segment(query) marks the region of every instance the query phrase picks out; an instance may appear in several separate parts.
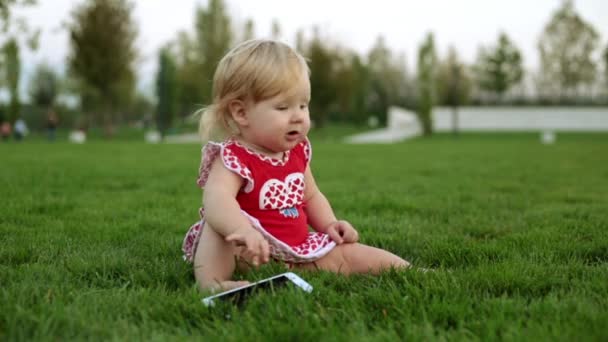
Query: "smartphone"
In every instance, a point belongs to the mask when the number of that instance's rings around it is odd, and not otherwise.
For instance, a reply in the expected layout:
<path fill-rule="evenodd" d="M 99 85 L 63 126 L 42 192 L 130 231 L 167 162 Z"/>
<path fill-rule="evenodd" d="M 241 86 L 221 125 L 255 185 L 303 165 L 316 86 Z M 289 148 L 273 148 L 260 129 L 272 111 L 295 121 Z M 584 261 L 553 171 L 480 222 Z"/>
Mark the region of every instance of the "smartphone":
<path fill-rule="evenodd" d="M 292 272 L 286 272 L 257 282 L 223 292 L 207 297 L 202 299 L 203 304 L 208 307 L 213 306 L 215 301 L 222 300 L 230 300 L 240 305 L 245 299 L 256 291 L 263 289 L 268 289 L 273 290 L 276 288 L 284 286 L 291 282 L 297 287 L 309 293 L 313 291 L 313 287 L 299 276 Z"/>

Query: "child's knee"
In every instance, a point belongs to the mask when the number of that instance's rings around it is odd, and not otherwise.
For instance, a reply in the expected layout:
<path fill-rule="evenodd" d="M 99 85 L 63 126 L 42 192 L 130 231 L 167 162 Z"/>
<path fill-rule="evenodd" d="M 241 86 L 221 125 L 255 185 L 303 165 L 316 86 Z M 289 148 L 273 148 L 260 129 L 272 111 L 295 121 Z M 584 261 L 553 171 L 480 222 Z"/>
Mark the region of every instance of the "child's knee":
<path fill-rule="evenodd" d="M 206 225 L 201 234 L 197 249 L 195 253 L 193 265 L 195 277 L 202 288 L 212 286 L 218 282 L 229 280 L 231 278 L 235 268 L 235 248 L 229 243 L 225 242 L 221 236 Z"/>
<path fill-rule="evenodd" d="M 361 245 L 357 243 L 346 243 L 348 244 L 344 244 L 340 245 L 342 252 L 342 259 L 344 263 L 348 265 L 352 268 L 353 263 L 355 263 L 360 257 L 360 247 Z"/>
<path fill-rule="evenodd" d="M 352 259 L 350 255 L 352 252 L 352 244 L 342 244 L 336 246 L 328 256 L 329 257 L 327 261 L 330 270 L 338 273 L 349 274 L 352 268 Z"/>

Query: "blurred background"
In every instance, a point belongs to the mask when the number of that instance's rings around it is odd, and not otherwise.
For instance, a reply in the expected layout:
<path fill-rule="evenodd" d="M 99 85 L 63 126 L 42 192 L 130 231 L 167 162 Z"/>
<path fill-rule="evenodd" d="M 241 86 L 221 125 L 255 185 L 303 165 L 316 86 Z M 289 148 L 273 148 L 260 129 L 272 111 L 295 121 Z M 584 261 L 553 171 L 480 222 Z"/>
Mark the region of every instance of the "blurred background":
<path fill-rule="evenodd" d="M 197 131 L 192 113 L 209 102 L 214 69 L 221 56 L 238 42 L 253 38 L 276 38 L 291 44 L 310 60 L 312 92 L 311 115 L 316 127 L 343 125 L 365 128 L 391 126 L 397 121 L 390 113 L 400 113 L 414 117 L 422 135 L 432 135 L 434 131 L 483 130 L 532 130 L 541 129 L 608 130 L 608 2 L 601 0 L 484 1 L 480 0 L 446 1 L 339 1 L 153 0 L 0 0 L 0 120 L 5 141 L 15 134 L 54 138 L 75 131 L 113 138 L 127 132 L 159 131 L 161 138 Z M 546 117 L 558 112 L 559 120 Z"/>

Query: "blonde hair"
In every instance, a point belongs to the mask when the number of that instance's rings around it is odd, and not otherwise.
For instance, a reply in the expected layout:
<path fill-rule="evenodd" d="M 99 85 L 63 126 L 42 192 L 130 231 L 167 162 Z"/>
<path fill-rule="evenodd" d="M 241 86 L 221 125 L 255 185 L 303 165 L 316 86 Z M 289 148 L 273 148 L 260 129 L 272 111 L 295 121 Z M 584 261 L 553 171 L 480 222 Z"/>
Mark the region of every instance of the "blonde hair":
<path fill-rule="evenodd" d="M 310 72 L 305 58 L 287 45 L 278 41 L 257 39 L 243 42 L 227 53 L 220 61 L 214 75 L 212 100 L 212 104 L 196 112 L 201 116 L 199 123 L 199 132 L 203 141 L 214 140 L 223 140 L 232 135 L 238 134 L 238 127 L 232 119 L 229 109 L 229 105 L 232 101 L 237 100 L 258 102 L 270 98 L 293 88 L 304 72 L 308 76 Z"/>

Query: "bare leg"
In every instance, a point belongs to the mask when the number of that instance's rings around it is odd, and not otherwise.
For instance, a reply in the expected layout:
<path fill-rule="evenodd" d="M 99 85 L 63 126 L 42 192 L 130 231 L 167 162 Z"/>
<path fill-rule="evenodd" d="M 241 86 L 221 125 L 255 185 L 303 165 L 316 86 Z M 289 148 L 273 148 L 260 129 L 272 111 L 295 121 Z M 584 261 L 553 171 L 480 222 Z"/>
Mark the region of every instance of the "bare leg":
<path fill-rule="evenodd" d="M 230 281 L 236 266 L 235 260 L 240 253 L 231 243 L 224 241 L 223 237 L 220 235 L 206 223 L 203 228 L 194 259 L 194 273 L 198 284 L 201 289 L 226 290 L 248 284 L 248 281 Z"/>
<path fill-rule="evenodd" d="M 313 263 L 299 264 L 295 264 L 295 268 L 314 270 L 316 269 L 325 270 L 346 275 L 354 273 L 366 273 L 377 274 L 389 268 L 406 268 L 410 267 L 410 263 L 395 255 L 387 251 L 377 248 L 357 243 L 347 243 L 336 246 L 332 251 L 322 258 Z"/>

